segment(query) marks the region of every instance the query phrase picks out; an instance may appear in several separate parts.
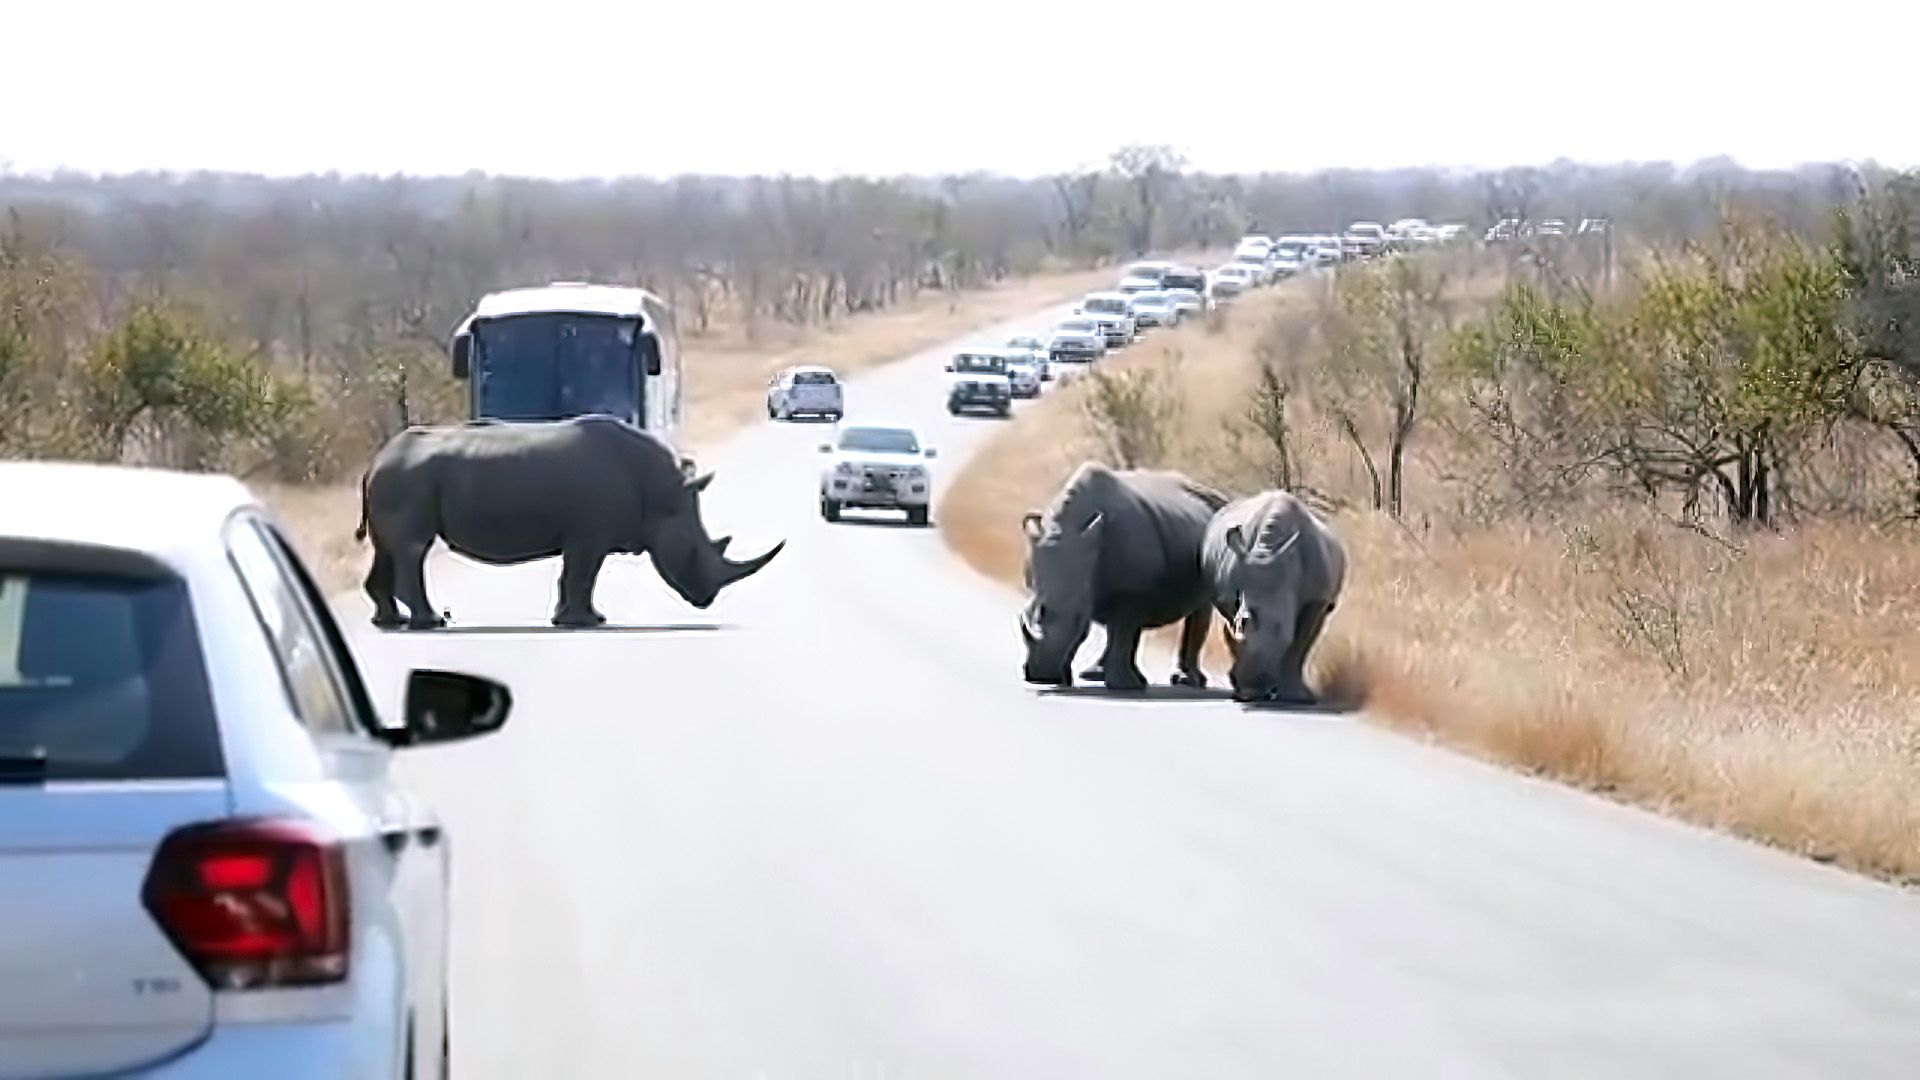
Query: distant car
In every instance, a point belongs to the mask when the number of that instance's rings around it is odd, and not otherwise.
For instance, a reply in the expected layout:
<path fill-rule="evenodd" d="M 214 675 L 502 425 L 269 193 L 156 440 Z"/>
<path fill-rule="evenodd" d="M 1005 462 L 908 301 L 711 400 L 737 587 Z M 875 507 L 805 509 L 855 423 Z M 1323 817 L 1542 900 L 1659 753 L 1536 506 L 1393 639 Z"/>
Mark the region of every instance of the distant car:
<path fill-rule="evenodd" d="M 1160 288 L 1159 279 L 1138 277 L 1125 277 L 1116 286 L 1116 291 L 1128 295 Z"/>
<path fill-rule="evenodd" d="M 923 526 L 929 524 L 933 489 L 932 477 L 924 462 L 936 455 L 932 447 L 924 447 L 911 427 L 851 426 L 840 428 L 833 443 L 820 444 L 820 452 L 829 456 L 820 473 L 820 508 L 823 518 L 831 522 L 840 521 L 844 508 L 902 510 L 911 524 Z"/>
<path fill-rule="evenodd" d="M 1066 379 L 1085 371 L 1105 355 L 1105 335 L 1091 317 L 1077 316 L 1061 321 L 1049 339 L 1049 361 L 1058 377 Z"/>
<path fill-rule="evenodd" d="M 443 823 L 404 781 L 395 751 L 484 735 L 502 727 L 512 706 L 505 686 L 456 672 L 412 671 L 399 724 L 380 716 L 326 598 L 274 519 L 234 478 L 93 465 L 8 463 L 0 470 L 0 740 L 0 920 L 6 940 L 0 971 L 0 1073 L 10 1076 L 267 1076 L 446 1077 L 448 1060 L 449 842 Z"/>
<path fill-rule="evenodd" d="M 1131 299 L 1133 306 L 1133 317 L 1138 325 L 1145 327 L 1161 327 L 1177 325 L 1180 315 L 1178 309 L 1174 307 L 1165 291 L 1156 290 L 1135 294 Z"/>
<path fill-rule="evenodd" d="M 1047 339 L 1033 335 L 1017 335 L 1008 339 L 1005 347 L 1013 353 L 1022 354 L 1035 366 L 1042 382 L 1051 381 L 1054 377 L 1051 367 Z"/>
<path fill-rule="evenodd" d="M 1163 260 L 1142 260 L 1128 265 L 1122 275 L 1127 278 L 1137 278 L 1151 281 L 1158 285 L 1166 274 L 1177 269 L 1178 265 L 1172 262 Z"/>
<path fill-rule="evenodd" d="M 1273 280 L 1274 275 L 1271 265 L 1265 256 L 1257 258 L 1245 255 L 1235 257 L 1229 265 L 1246 268 L 1249 286 L 1264 286 Z"/>
<path fill-rule="evenodd" d="M 1007 371 L 1012 397 L 1017 400 L 1031 399 L 1040 396 L 1043 383 L 1038 364 L 1024 354 L 1017 356 L 1008 356 Z"/>
<path fill-rule="evenodd" d="M 1213 276 L 1215 285 L 1224 280 L 1237 283 L 1239 291 L 1243 292 L 1259 284 L 1255 268 L 1242 263 L 1230 262 L 1215 269 Z"/>
<path fill-rule="evenodd" d="M 1138 333 L 1132 315 L 1131 294 L 1114 291 L 1088 293 L 1075 308 L 1075 314 L 1091 317 L 1100 322 L 1106 334 L 1108 347 L 1120 347 L 1130 343 Z"/>
<path fill-rule="evenodd" d="M 1587 218 L 1582 220 L 1578 228 L 1577 235 L 1585 236 L 1602 235 L 1611 232 L 1611 223 L 1609 219 L 1603 218 Z"/>
<path fill-rule="evenodd" d="M 1241 296 L 1247 287 L 1247 278 L 1242 274 L 1226 274 L 1216 271 L 1210 284 L 1210 292 L 1217 303 L 1229 303 Z"/>
<path fill-rule="evenodd" d="M 1311 250 L 1311 261 L 1313 265 L 1323 267 L 1336 265 L 1344 261 L 1344 252 L 1338 241 L 1331 238 L 1322 238 Z"/>
<path fill-rule="evenodd" d="M 1125 347 L 1134 341 L 1138 333 L 1138 328 L 1131 313 L 1116 313 L 1092 311 L 1084 311 L 1077 313 L 1092 320 L 1100 327 L 1106 347 L 1111 350 Z"/>
<path fill-rule="evenodd" d="M 1166 290 L 1167 299 L 1181 319 L 1192 316 L 1204 314 L 1209 309 L 1209 301 L 1204 292 L 1189 288 L 1171 288 Z M 1205 289 L 1205 282 L 1203 277 L 1201 289 Z"/>
<path fill-rule="evenodd" d="M 808 365 L 785 368 L 770 380 L 766 395 L 766 408 L 769 419 L 790 420 L 805 414 L 837 421 L 844 416 L 844 391 L 835 374 L 825 367 Z"/>
<path fill-rule="evenodd" d="M 949 374 L 946 397 L 947 411 L 956 416 L 971 409 L 982 409 L 1003 417 L 1011 415 L 1012 384 L 1008 371 L 1007 357 L 998 351 L 990 349 L 969 349 L 955 354 L 945 369 Z"/>
<path fill-rule="evenodd" d="M 1567 222 L 1561 219 L 1549 219 L 1540 223 L 1536 235 L 1543 237 L 1563 238 L 1568 236 L 1570 232 Z"/>

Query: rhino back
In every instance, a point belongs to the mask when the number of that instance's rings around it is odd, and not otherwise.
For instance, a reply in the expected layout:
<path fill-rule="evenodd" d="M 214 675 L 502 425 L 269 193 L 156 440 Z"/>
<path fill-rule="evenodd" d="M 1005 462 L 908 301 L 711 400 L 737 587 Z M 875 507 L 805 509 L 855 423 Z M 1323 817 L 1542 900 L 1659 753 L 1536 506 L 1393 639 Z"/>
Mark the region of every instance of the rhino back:
<path fill-rule="evenodd" d="M 1345 550 L 1335 534 L 1304 502 L 1286 491 L 1272 490 L 1237 500 L 1221 511 L 1209 525 L 1203 558 L 1219 605 L 1236 604 L 1242 589 L 1258 586 L 1258 575 L 1285 576 L 1289 587 L 1297 589 L 1301 600 L 1333 602 L 1344 582 Z M 1235 554 L 1226 539 L 1228 532 L 1237 526 L 1251 551 L 1286 551 L 1286 556 L 1271 563 L 1248 562 Z"/>
<path fill-rule="evenodd" d="M 376 502 L 398 500 L 433 508 L 433 527 L 455 548 L 486 558 L 509 560 L 554 553 L 564 542 L 587 534 L 630 544 L 649 506 L 662 507 L 680 482 L 672 451 L 644 433 L 613 420 L 582 418 L 555 422 L 511 422 L 410 430 L 395 439 L 376 466 Z"/>
<path fill-rule="evenodd" d="M 1102 521 L 1096 609 L 1106 610 L 1120 600 L 1156 619 L 1172 621 L 1204 599 L 1206 589 L 1198 557 L 1204 533 L 1218 503 L 1226 501 L 1178 473 L 1155 471 L 1115 471 L 1099 465 L 1082 465 L 1056 501 L 1053 513 L 1065 527 L 1081 527 L 1098 513 Z"/>

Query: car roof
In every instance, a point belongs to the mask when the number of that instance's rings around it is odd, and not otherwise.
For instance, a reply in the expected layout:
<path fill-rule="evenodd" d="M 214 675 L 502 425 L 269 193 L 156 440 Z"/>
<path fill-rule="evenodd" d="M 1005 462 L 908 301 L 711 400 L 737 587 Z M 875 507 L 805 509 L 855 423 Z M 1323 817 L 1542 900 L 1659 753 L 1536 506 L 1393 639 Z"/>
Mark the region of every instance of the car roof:
<path fill-rule="evenodd" d="M 785 373 L 791 374 L 806 373 L 823 373 L 831 375 L 835 373 L 830 368 L 820 365 L 795 365 L 785 369 Z"/>
<path fill-rule="evenodd" d="M 56 462 L 0 462 L 0 490 L 7 494 L 0 502 L 0 537 L 56 543 L 96 545 L 143 553 L 178 567 L 217 542 L 222 528 L 235 511 L 260 505 L 245 486 L 231 476 L 142 467 Z"/>

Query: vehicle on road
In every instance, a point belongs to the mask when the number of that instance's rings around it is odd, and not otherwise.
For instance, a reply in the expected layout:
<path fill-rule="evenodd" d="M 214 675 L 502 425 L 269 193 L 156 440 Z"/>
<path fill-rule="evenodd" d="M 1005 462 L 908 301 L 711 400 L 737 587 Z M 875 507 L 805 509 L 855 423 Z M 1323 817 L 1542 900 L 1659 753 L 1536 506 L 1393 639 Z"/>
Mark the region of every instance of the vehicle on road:
<path fill-rule="evenodd" d="M 1244 273 L 1223 273 L 1224 268 L 1214 272 L 1210 285 L 1210 293 L 1217 304 L 1231 303 L 1239 298 L 1248 287 L 1248 279 Z"/>
<path fill-rule="evenodd" d="M 947 409 L 950 414 L 958 415 L 969 410 L 986 410 L 1004 418 L 1011 415 L 1012 385 L 1008 370 L 1008 357 L 997 349 L 966 349 L 956 354 L 945 367 L 949 377 L 947 391 Z"/>
<path fill-rule="evenodd" d="M 1223 281 L 1229 281 L 1238 286 L 1237 291 L 1243 292 L 1256 286 L 1258 282 L 1256 271 L 1245 264 L 1231 261 L 1215 269 L 1213 276 L 1213 283 L 1217 294 L 1219 284 Z"/>
<path fill-rule="evenodd" d="M 1106 336 L 1106 344 L 1109 348 L 1120 347 L 1130 343 L 1139 332 L 1132 315 L 1132 293 L 1108 291 L 1088 294 L 1075 308 L 1075 314 L 1091 317 L 1099 322 Z"/>
<path fill-rule="evenodd" d="M 1176 323 L 1181 319 L 1204 314 L 1211 306 L 1211 302 L 1204 292 L 1189 288 L 1171 288 L 1165 291 L 1169 304 L 1173 307 L 1178 317 Z"/>
<path fill-rule="evenodd" d="M 1177 266 L 1162 276 L 1161 283 L 1162 289 L 1171 293 L 1178 290 L 1190 290 L 1203 297 L 1206 293 L 1207 277 L 1203 270 L 1189 266 Z"/>
<path fill-rule="evenodd" d="M 448 1046 L 449 848 L 441 822 L 394 770 L 394 750 L 485 735 L 504 724 L 512 703 L 503 685 L 450 671 L 412 671 L 399 724 L 379 716 L 326 600 L 275 521 L 234 478 L 93 465 L 0 463 L 0 711 L 0 1003 L 0 1073 L 8 1076 L 161 1075 L 168 1077 L 266 1076 L 445 1077 Z"/>
<path fill-rule="evenodd" d="M 683 392 L 679 345 L 671 310 L 663 300 L 644 289 L 557 281 L 547 286 L 509 289 L 485 295 L 456 330 L 451 342 L 452 375 L 469 384 L 469 414 L 472 419 L 555 420 L 597 412 L 614 416 L 673 441 L 683 420 Z"/>
<path fill-rule="evenodd" d="M 1007 370 L 1012 396 L 1016 399 L 1030 399 L 1038 397 L 1042 393 L 1043 380 L 1040 373 L 1040 363 L 1025 350 L 1005 350 Z"/>
<path fill-rule="evenodd" d="M 1271 265 L 1266 256 L 1255 257 L 1248 255 L 1241 255 L 1236 257 L 1228 265 L 1244 268 L 1247 276 L 1247 284 L 1251 287 L 1265 286 L 1273 281 L 1274 273 Z"/>
<path fill-rule="evenodd" d="M 1570 230 L 1568 224 L 1565 220 L 1556 218 L 1543 221 L 1539 226 L 1536 235 L 1545 238 L 1564 238 L 1570 235 Z"/>
<path fill-rule="evenodd" d="M 1180 312 L 1173 304 L 1165 291 L 1153 290 L 1134 294 L 1130 299 L 1132 307 L 1132 316 L 1139 327 L 1170 327 L 1178 324 Z"/>
<path fill-rule="evenodd" d="M 1049 339 L 1049 362 L 1058 378 L 1064 381 L 1083 373 L 1105 356 L 1105 336 L 1091 317 L 1076 316 L 1060 322 Z"/>
<path fill-rule="evenodd" d="M 788 420 L 807 415 L 838 421 L 844 414 L 844 388 L 831 370 L 822 366 L 807 365 L 786 368 L 775 375 L 769 383 L 766 396 L 766 409 L 769 419 Z"/>
<path fill-rule="evenodd" d="M 1119 349 L 1131 344 L 1138 337 L 1139 328 L 1131 314 L 1089 311 L 1079 313 L 1093 321 L 1100 329 L 1107 349 Z"/>
<path fill-rule="evenodd" d="M 1338 239 L 1329 237 L 1320 237 L 1311 250 L 1311 261 L 1313 265 L 1321 267 L 1335 266 L 1344 261 L 1345 255 Z"/>
<path fill-rule="evenodd" d="M 841 428 L 833 442 L 820 444 L 819 451 L 828 456 L 820 475 L 820 511 L 828 522 L 840 521 L 844 509 L 903 510 L 911 525 L 929 525 L 933 488 L 931 475 L 924 462 L 936 456 L 935 449 L 923 446 L 914 430 L 907 427 L 852 425 Z"/>
<path fill-rule="evenodd" d="M 1051 366 L 1047 339 L 1036 335 L 1021 334 L 1009 338 L 1005 346 L 1013 355 L 1022 355 L 1035 366 L 1042 382 L 1051 381 L 1054 377 Z"/>

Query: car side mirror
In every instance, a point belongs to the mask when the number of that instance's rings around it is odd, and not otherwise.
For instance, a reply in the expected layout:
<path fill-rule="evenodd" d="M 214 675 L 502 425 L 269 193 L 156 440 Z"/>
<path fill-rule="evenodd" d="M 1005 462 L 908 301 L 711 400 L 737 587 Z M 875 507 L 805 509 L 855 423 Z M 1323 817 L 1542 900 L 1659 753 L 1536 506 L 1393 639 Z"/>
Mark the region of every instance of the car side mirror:
<path fill-rule="evenodd" d="M 945 365 L 944 370 L 947 372 L 954 372 L 955 368 L 953 364 L 950 363 Z"/>
<path fill-rule="evenodd" d="M 472 338 L 467 334 L 462 334 L 455 337 L 452 343 L 451 358 L 452 377 L 457 380 L 464 380 L 469 377 L 470 369 Z"/>
<path fill-rule="evenodd" d="M 929 459 L 937 457 L 937 450 L 931 446 L 923 449 L 924 456 Z"/>
<path fill-rule="evenodd" d="M 636 356 L 642 363 L 645 373 L 650 376 L 656 376 L 662 374 L 662 360 L 658 338 L 652 332 L 644 332 L 637 335 L 634 348 Z"/>
<path fill-rule="evenodd" d="M 391 745 L 401 747 L 455 741 L 492 733 L 503 726 L 512 707 L 512 694 L 505 685 L 490 679 L 458 672 L 419 668 L 410 673 L 405 695 L 405 727 L 384 729 L 383 738 Z"/>
<path fill-rule="evenodd" d="M 822 443 L 818 445 L 817 449 L 819 453 L 830 453 L 832 448 L 830 444 L 826 443 Z"/>

